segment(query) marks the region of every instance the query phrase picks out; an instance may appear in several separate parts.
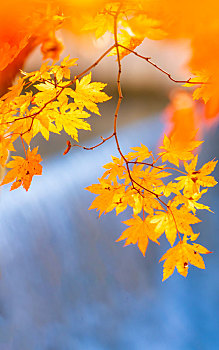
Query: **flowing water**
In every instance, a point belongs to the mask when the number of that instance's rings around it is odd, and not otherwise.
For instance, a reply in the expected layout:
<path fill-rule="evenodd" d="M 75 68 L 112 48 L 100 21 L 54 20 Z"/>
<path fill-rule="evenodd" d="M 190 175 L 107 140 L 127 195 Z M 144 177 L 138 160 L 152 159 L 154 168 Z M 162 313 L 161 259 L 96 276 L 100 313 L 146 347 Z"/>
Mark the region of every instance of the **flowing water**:
<path fill-rule="evenodd" d="M 101 175 L 101 166 L 110 160 L 110 154 L 117 155 L 113 141 L 92 152 L 77 150 L 65 157 L 55 157 L 46 163 L 42 177 L 35 177 L 28 193 L 21 189 L 9 193 L 8 188 L 2 190 L 0 206 L 0 349 L 5 350 L 171 350 L 219 350 L 218 330 L 219 296 L 218 268 L 219 257 L 218 220 L 219 201 L 218 188 L 209 191 L 208 200 L 216 214 L 202 213 L 203 222 L 197 228 L 201 233 L 200 243 L 215 252 L 205 257 L 206 271 L 191 267 L 186 279 L 176 273 L 162 284 L 162 265 L 157 262 L 168 246 L 162 237 L 160 247 L 152 243 L 148 247 L 147 258 L 143 257 L 135 245 L 122 248 L 122 243 L 114 243 L 126 226 L 120 222 L 128 217 L 123 214 L 117 217 L 113 212 L 99 219 L 97 212 L 86 210 L 95 196 L 82 189 L 96 181 L 97 177 Z M 120 136 L 122 148 L 128 150 L 128 146 L 138 146 L 141 142 L 154 148 L 162 132 L 162 125 L 159 118 L 152 118 L 123 129 Z M 216 133 L 210 133 L 202 154 L 202 162 L 219 155 L 216 143 Z"/>

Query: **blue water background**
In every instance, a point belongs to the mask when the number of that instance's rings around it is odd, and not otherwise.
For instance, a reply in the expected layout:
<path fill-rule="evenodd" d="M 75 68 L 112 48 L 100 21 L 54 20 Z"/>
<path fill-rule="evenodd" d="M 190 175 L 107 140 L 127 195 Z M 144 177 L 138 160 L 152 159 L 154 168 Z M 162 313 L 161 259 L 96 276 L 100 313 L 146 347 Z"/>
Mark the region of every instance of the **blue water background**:
<path fill-rule="evenodd" d="M 110 141 L 97 150 L 88 152 L 77 149 L 64 157 L 55 157 L 45 164 L 43 177 L 35 177 L 28 193 L 21 189 L 9 192 L 7 186 L 2 190 L 0 202 L 0 346 L 0 350 L 162 350 L 219 350 L 219 282 L 218 278 L 219 260 L 218 218 L 219 204 L 218 186 L 210 190 L 205 199 L 216 213 L 202 212 L 199 216 L 204 222 L 196 226 L 196 232 L 201 231 L 199 242 L 215 253 L 205 256 L 206 270 L 190 267 L 187 279 L 176 273 L 162 284 L 162 265 L 157 262 L 168 247 L 164 238 L 161 239 L 161 247 L 151 242 L 145 259 L 135 245 L 122 248 L 122 243 L 114 243 L 126 226 L 120 222 L 125 220 L 128 214 L 116 216 L 114 212 L 98 218 L 97 212 L 86 210 L 95 196 L 82 188 L 97 182 L 97 177 L 102 175 L 101 166 L 110 160 L 110 154 L 118 155 L 114 143 Z M 128 151 L 128 146 L 139 146 L 141 142 L 154 149 L 162 134 L 163 126 L 159 118 L 154 117 L 123 129 L 120 133 L 120 142 L 124 151 Z M 218 130 L 212 130 L 205 135 L 206 141 L 201 155 L 200 164 L 215 157 L 219 158 L 217 143 Z"/>

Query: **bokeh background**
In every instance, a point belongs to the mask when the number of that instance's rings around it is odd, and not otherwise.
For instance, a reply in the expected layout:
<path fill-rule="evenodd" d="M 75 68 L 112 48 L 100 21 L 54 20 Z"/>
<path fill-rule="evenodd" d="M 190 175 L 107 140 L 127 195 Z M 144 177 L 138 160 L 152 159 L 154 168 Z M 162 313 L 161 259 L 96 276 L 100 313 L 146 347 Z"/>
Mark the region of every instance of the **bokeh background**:
<path fill-rule="evenodd" d="M 219 348 L 218 331 L 219 294 L 218 269 L 219 256 L 218 223 L 219 195 L 217 186 L 205 196 L 205 201 L 216 214 L 201 212 L 199 217 L 204 221 L 197 225 L 196 231 L 201 233 L 199 242 L 214 253 L 205 257 L 206 271 L 190 267 L 187 279 L 176 273 L 162 284 L 162 265 L 157 262 L 168 247 L 163 237 L 160 246 L 150 243 L 145 259 L 135 245 L 122 248 L 122 243 L 114 243 L 126 226 L 120 221 L 125 221 L 128 214 L 116 216 L 114 212 L 100 218 L 96 212 L 87 210 L 95 196 L 83 189 L 96 181 L 102 173 L 101 166 L 110 161 L 110 155 L 119 156 L 112 140 L 91 152 L 75 149 L 63 157 L 67 136 L 51 137 L 49 144 L 38 137 L 35 142 L 39 143 L 43 160 L 43 176 L 35 177 L 28 193 L 21 189 L 9 192 L 9 187 L 2 188 L 0 196 L 0 350 L 7 350 L 167 350 L 215 350 Z M 168 103 L 173 83 L 145 63 L 133 57 L 125 57 L 123 63 L 122 84 L 124 97 L 119 118 L 119 137 L 123 151 L 144 142 L 151 150 L 156 150 L 166 127 L 163 111 Z M 92 117 L 92 133 L 81 132 L 79 138 L 82 145 L 95 145 L 100 137 L 109 135 L 112 129 L 114 112 L 116 104 L 116 58 L 108 57 L 93 72 L 93 80 L 108 82 L 107 92 L 113 96 L 112 100 L 101 106 L 102 117 Z M 184 63 L 190 54 L 188 42 L 182 40 L 176 44 L 170 41 L 161 44 L 145 41 L 139 51 L 151 57 L 165 69 L 178 78 L 188 77 Z M 79 57 L 79 71 L 94 61 L 104 49 L 105 42 L 95 42 L 80 37 L 80 44 L 77 38 L 67 33 L 59 33 L 65 43 L 64 56 Z M 218 130 L 216 125 L 212 128 L 205 127 L 203 131 L 204 144 L 201 151 L 200 164 L 215 157 L 219 158 L 217 142 Z M 25 70 L 36 69 L 41 59 L 40 52 L 36 49 L 26 63 Z"/>

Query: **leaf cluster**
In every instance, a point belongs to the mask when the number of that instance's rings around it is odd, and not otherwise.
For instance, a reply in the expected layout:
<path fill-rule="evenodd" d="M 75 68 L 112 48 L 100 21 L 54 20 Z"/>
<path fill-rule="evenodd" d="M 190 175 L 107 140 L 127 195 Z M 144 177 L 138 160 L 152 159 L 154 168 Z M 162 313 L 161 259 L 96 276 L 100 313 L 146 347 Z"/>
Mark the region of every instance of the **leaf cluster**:
<path fill-rule="evenodd" d="M 47 63 L 43 63 L 39 71 L 28 73 L 23 73 L 23 77 L 0 99 L 0 132 L 2 152 L 0 159 L 0 165 L 5 166 L 8 156 L 8 151 L 15 151 L 14 143 L 17 138 L 21 138 L 23 144 L 26 143 L 29 147 L 32 139 L 39 133 L 48 141 L 50 133 L 60 134 L 63 129 L 73 139 L 78 141 L 78 129 L 91 130 L 90 125 L 87 120 L 91 115 L 91 113 L 100 114 L 97 104 L 111 99 L 103 90 L 106 84 L 99 82 L 91 82 L 91 72 L 79 80 L 76 76 L 73 80 L 70 80 L 70 68 L 76 64 L 76 59 L 70 59 L 67 57 L 58 65 L 50 65 Z M 10 182 L 14 180 L 15 169 L 16 169 L 18 178 L 21 171 L 21 159 L 25 162 L 35 162 L 31 157 L 34 151 L 26 150 L 24 146 L 25 158 L 19 157 L 14 157 L 15 161 L 9 162 L 6 166 L 13 169 L 8 172 L 2 184 Z M 27 184 L 22 183 L 23 187 L 28 191 L 32 178 L 32 176 Z M 42 174 L 36 169 L 35 175 Z M 13 184 L 11 190 L 18 186 Z"/>
<path fill-rule="evenodd" d="M 159 261 L 166 260 L 164 264 L 163 281 L 173 273 L 175 266 L 182 276 L 187 276 L 189 263 L 200 268 L 205 268 L 203 260 L 199 254 L 210 253 L 207 249 L 197 244 L 192 243 L 200 235 L 194 232 L 192 226 L 201 221 L 197 216 L 197 210 L 203 209 L 211 211 L 209 207 L 199 202 L 209 187 L 214 187 L 217 183 L 211 175 L 218 161 L 213 160 L 203 165 L 200 169 L 196 169 L 198 157 L 191 152 L 202 143 L 195 141 L 188 144 L 188 149 L 183 152 L 178 151 L 178 144 L 165 135 L 163 144 L 160 148 L 165 151 L 159 152 L 156 159 L 150 150 L 144 145 L 132 148 L 135 152 L 130 152 L 122 158 L 112 157 L 112 162 L 102 166 L 106 170 L 100 179 L 98 184 L 93 184 L 85 189 L 97 195 L 89 209 L 95 209 L 99 211 L 99 215 L 115 210 L 117 215 L 131 206 L 133 213 L 133 217 L 123 223 L 129 226 L 121 235 L 117 241 L 125 240 L 125 245 L 136 244 L 144 256 L 150 240 L 158 244 L 158 240 L 164 233 L 171 247 Z M 184 171 L 179 169 L 179 163 L 184 163 Z"/>

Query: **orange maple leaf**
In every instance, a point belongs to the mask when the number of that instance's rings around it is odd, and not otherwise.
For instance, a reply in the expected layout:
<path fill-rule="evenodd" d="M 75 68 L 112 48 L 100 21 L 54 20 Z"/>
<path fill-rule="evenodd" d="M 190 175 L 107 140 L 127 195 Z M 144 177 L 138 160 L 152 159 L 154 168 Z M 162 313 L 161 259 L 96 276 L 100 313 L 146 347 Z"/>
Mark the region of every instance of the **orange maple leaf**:
<path fill-rule="evenodd" d="M 160 148 L 165 150 L 165 151 L 158 154 L 162 156 L 162 160 L 163 162 L 168 161 L 173 164 L 177 166 L 179 166 L 179 160 L 190 160 L 194 158 L 192 151 L 199 146 L 202 142 L 203 141 L 194 141 L 192 140 L 186 144 L 183 145 L 180 141 L 179 143 L 176 136 L 175 138 L 173 134 L 173 136 L 169 138 L 165 135 L 164 136 L 163 144 Z"/>
<path fill-rule="evenodd" d="M 123 199 L 125 192 L 125 186 L 121 185 L 115 180 L 113 184 L 109 179 L 101 179 L 103 178 L 99 179 L 100 183 L 98 184 L 93 184 L 85 189 L 93 193 L 98 194 L 98 197 L 96 197 L 89 208 L 89 210 L 92 209 L 96 209 L 100 211 L 99 216 L 101 216 L 104 212 L 105 214 L 111 211 L 115 208 L 116 208 L 117 214 L 122 211 L 126 209 L 127 205 L 127 201 L 126 200 L 123 204 Z"/>
<path fill-rule="evenodd" d="M 162 257 L 159 261 L 165 261 L 163 267 L 164 268 L 163 273 L 163 281 L 165 280 L 173 274 L 175 267 L 176 267 L 179 273 L 185 277 L 187 276 L 188 272 L 188 265 L 189 263 L 201 269 L 205 269 L 205 265 L 203 259 L 200 254 L 205 254 L 212 253 L 204 247 L 198 244 L 191 244 L 193 245 L 188 244 L 184 241 L 180 241 L 175 247 L 169 249 Z"/>
<path fill-rule="evenodd" d="M 124 162 L 123 158 L 119 158 L 112 156 L 112 158 L 113 162 L 108 163 L 103 166 L 104 169 L 107 169 L 107 171 L 105 171 L 102 177 L 103 178 L 109 177 L 108 178 L 108 180 L 114 181 L 117 180 L 117 176 L 120 179 L 122 179 L 125 172 L 126 173 L 127 171 L 125 165 L 124 167 Z"/>
<path fill-rule="evenodd" d="M 137 243 L 140 250 L 145 257 L 145 255 L 148 244 L 149 239 L 159 244 L 160 243 L 156 240 L 158 239 L 160 235 L 159 234 L 155 232 L 155 225 L 153 224 L 148 220 L 147 219 L 143 220 L 138 216 L 137 215 L 132 218 L 124 222 L 122 222 L 129 226 L 122 234 L 117 240 L 116 242 L 126 239 L 126 241 L 124 245 L 126 246 L 130 244 L 135 244 Z"/>
<path fill-rule="evenodd" d="M 38 147 L 37 147 L 32 150 L 32 152 L 29 148 L 27 151 L 26 158 L 25 158 L 18 156 L 12 156 L 13 160 L 9 162 L 6 166 L 13 169 L 8 171 L 1 184 L 2 185 L 15 181 L 12 185 L 10 190 L 14 190 L 22 185 L 25 189 L 27 191 L 28 191 L 34 175 L 41 175 L 42 173 L 42 167 L 39 163 L 42 161 L 41 157 L 38 153 L 37 155 Z"/>

